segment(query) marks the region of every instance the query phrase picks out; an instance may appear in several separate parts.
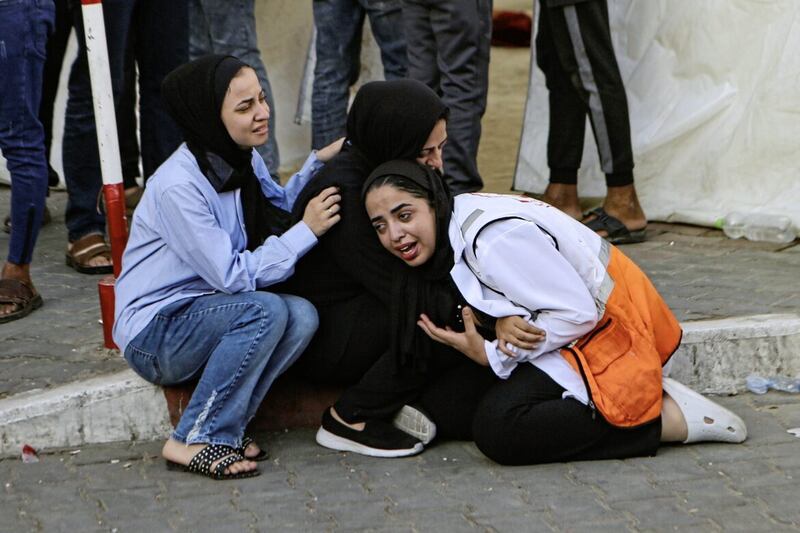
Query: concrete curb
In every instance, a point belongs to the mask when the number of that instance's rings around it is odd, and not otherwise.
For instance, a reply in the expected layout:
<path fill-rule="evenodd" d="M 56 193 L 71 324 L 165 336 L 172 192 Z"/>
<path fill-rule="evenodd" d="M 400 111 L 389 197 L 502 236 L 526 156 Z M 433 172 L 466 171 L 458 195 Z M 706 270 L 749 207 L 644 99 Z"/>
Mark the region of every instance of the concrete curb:
<path fill-rule="evenodd" d="M 165 399 L 161 389 L 144 381 L 128 369 L 119 373 L 61 386 L 47 391 L 30 391 L 0 401 L 0 457 L 19 454 L 22 444 L 29 444 L 37 448 L 55 448 L 116 441 L 162 439 L 169 434 L 170 428 Z M 672 377 L 703 393 L 733 394 L 744 390 L 744 379 L 750 374 L 794 376 L 800 374 L 800 314 L 768 314 L 707 321 L 683 322 L 684 336 L 682 344 L 674 356 L 669 371 Z"/>
<path fill-rule="evenodd" d="M 35 390 L 22 393 L 0 401 L 0 457 L 18 454 L 25 443 L 37 449 L 78 446 L 86 444 L 130 440 L 151 440 L 161 438 L 168 434 L 170 428 L 165 399 L 160 388 L 146 382 L 131 371 L 126 371 L 60 386 L 47 391 Z"/>
<path fill-rule="evenodd" d="M 734 394 L 745 390 L 745 379 L 749 374 L 795 376 L 800 375 L 800 314 L 765 314 L 714 320 L 695 321 L 682 323 L 684 334 L 681 346 L 673 357 L 670 376 L 702 393 Z"/>

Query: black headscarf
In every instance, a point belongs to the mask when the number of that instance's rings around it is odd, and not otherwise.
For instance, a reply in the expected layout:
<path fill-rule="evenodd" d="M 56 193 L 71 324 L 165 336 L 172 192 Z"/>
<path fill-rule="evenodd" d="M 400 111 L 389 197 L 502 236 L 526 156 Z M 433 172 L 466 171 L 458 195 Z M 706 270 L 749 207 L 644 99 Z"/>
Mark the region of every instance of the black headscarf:
<path fill-rule="evenodd" d="M 429 354 L 430 341 L 422 330 L 416 325 L 420 312 L 425 312 L 438 326 L 449 326 L 456 331 L 463 331 L 460 310 L 466 303 L 449 275 L 454 263 L 454 254 L 449 238 L 449 226 L 453 210 L 453 197 L 437 170 L 410 160 L 393 160 L 378 166 L 365 181 L 362 190 L 363 199 L 371 187 L 389 176 L 400 177 L 414 189 L 424 194 L 435 211 L 436 239 L 434 254 L 425 264 L 414 268 L 409 267 L 402 270 L 402 275 L 395 277 L 392 289 L 392 302 L 390 313 L 392 332 L 391 346 L 401 366 L 413 365 L 423 369 Z"/>
<path fill-rule="evenodd" d="M 349 144 L 363 154 L 368 160 L 373 168 L 379 164 L 395 159 L 414 159 L 418 157 L 427 139 L 438 120 L 448 116 L 448 109 L 435 92 L 423 83 L 408 79 L 370 82 L 362 86 L 357 93 L 348 115 L 347 124 L 347 139 Z"/>
<path fill-rule="evenodd" d="M 217 192 L 231 191 L 240 188 L 248 250 L 254 250 L 262 244 L 268 236 L 282 233 L 290 226 L 290 214 L 270 203 L 264 195 L 260 183 L 253 170 L 251 149 L 242 149 L 233 141 L 221 119 L 222 104 L 231 81 L 241 69 L 250 67 L 233 56 L 215 55 L 206 55 L 179 67 L 165 77 L 160 89 L 169 113 L 181 129 L 189 149 L 195 157 L 202 172 Z"/>

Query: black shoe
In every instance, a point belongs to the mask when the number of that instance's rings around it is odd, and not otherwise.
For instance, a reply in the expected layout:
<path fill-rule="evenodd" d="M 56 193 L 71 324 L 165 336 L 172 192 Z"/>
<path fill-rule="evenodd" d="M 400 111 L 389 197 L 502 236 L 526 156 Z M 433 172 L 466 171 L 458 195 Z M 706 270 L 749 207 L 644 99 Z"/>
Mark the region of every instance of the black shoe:
<path fill-rule="evenodd" d="M 335 419 L 328 408 L 323 415 L 322 424 L 316 435 L 316 442 L 324 447 L 340 451 L 348 451 L 370 456 L 387 458 L 411 456 L 423 452 L 423 444 L 417 439 L 394 427 L 388 422 L 377 420 L 367 422 L 364 429 L 360 431 L 353 430 Z"/>

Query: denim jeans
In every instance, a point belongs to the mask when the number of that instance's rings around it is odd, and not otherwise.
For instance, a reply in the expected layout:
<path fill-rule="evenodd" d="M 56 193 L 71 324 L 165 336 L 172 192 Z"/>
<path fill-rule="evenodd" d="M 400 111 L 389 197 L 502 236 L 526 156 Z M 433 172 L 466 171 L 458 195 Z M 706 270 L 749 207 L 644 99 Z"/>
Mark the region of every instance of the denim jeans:
<path fill-rule="evenodd" d="M 254 68 L 265 94 L 266 100 L 270 110 L 269 137 L 265 144 L 257 148 L 274 180 L 279 183 L 278 171 L 280 164 L 280 160 L 276 134 L 276 113 L 271 86 L 259 51 L 254 12 L 254 0 L 189 0 L 189 18 L 190 22 L 189 49 L 190 58 L 194 59 L 206 54 L 221 54 L 234 56 Z"/>
<path fill-rule="evenodd" d="M 360 55 L 363 23 L 365 16 L 369 16 L 371 30 L 380 49 L 385 78 L 389 80 L 403 78 L 406 74 L 406 43 L 403 28 L 400 0 L 313 0 L 314 21 L 317 30 L 316 55 L 312 100 L 312 148 L 318 149 L 345 135 L 345 130 L 350 88 L 358 79 L 360 71 Z"/>
<path fill-rule="evenodd" d="M 187 0 L 103 0 L 103 6 L 112 88 L 116 107 L 119 107 L 125 79 L 125 58 L 128 46 L 133 46 L 133 57 L 138 65 L 140 110 L 140 138 L 143 171 L 146 178 L 175 150 L 182 140 L 182 134 L 169 116 L 160 95 L 160 85 L 165 75 L 188 60 L 188 11 Z M 70 242 L 92 233 L 104 233 L 105 223 L 104 216 L 97 211 L 97 202 L 102 183 L 93 107 L 80 4 L 77 0 L 70 0 L 79 46 L 79 54 L 71 69 L 63 142 L 63 164 L 68 193 L 66 220 Z"/>
<path fill-rule="evenodd" d="M 307 301 L 298 297 L 257 291 L 232 294 L 217 293 L 178 301 L 165 307 L 151 321 L 126 347 L 125 358 L 134 371 L 147 381 L 161 385 L 174 385 L 199 378 L 199 382 L 172 436 L 176 440 L 187 444 L 206 443 L 239 447 L 247 422 L 252 419 L 273 381 L 295 361 L 308 344 L 318 325 L 317 310 Z"/>
<path fill-rule="evenodd" d="M 48 35 L 53 30 L 55 10 L 52 0 L 0 0 L 0 149 L 6 159 L 11 178 L 11 219 L 12 225 L 8 261 L 20 265 L 30 263 L 41 223 L 48 186 L 48 171 L 45 153 L 44 131 L 38 116 Z"/>

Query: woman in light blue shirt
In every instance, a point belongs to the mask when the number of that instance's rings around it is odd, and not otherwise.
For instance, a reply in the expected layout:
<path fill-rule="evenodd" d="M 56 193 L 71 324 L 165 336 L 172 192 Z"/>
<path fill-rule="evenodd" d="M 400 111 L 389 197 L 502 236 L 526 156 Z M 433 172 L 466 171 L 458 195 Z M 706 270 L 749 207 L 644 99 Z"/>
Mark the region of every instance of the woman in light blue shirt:
<path fill-rule="evenodd" d="M 289 278 L 298 259 L 316 244 L 318 238 L 340 220 L 338 189 L 329 186 L 310 202 L 301 221 L 290 227 L 289 212 L 299 191 L 340 147 L 338 142 L 312 155 L 284 189 L 274 183 L 255 147 L 264 143 L 268 135 L 269 110 L 254 70 L 231 56 L 204 56 L 177 69 L 165 78 L 162 91 L 170 113 L 183 130 L 186 140 L 153 175 L 135 214 L 116 289 L 114 338 L 131 367 L 146 380 L 162 386 L 200 379 L 191 399 L 162 453 L 169 467 L 225 479 L 259 475 L 255 461 L 267 456 L 244 432 L 275 378 L 288 368 L 309 342 L 319 322 L 314 307 L 302 298 L 259 290 Z"/>

